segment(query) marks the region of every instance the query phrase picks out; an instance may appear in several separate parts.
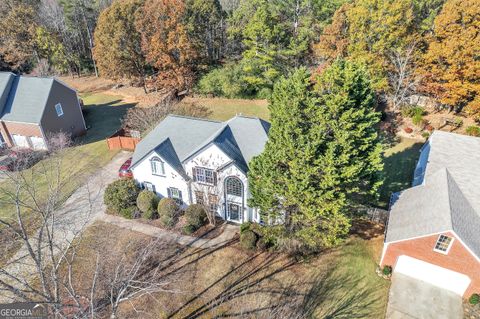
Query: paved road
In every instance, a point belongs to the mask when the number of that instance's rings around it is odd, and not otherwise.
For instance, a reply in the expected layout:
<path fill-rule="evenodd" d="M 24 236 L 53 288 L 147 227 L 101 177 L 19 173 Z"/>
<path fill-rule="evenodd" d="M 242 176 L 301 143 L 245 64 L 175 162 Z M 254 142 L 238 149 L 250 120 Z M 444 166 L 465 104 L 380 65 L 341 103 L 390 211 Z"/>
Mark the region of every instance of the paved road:
<path fill-rule="evenodd" d="M 55 244 L 59 247 L 63 246 L 71 242 L 77 232 L 83 229 L 104 214 L 105 206 L 103 203 L 103 195 L 106 186 L 118 177 L 118 169 L 131 155 L 131 153 L 122 151 L 113 158 L 112 161 L 89 177 L 84 185 L 76 190 L 65 203 L 61 210 L 56 214 L 57 224 L 55 236 Z M 27 249 L 24 245 L 3 269 L 10 274 L 27 280 L 31 278 L 35 271 L 34 262 L 27 253 Z M 7 293 L 1 291 L 0 302 L 9 302 L 15 299 Z M 5 279 L 5 274 L 1 273 L 0 278 Z"/>
<path fill-rule="evenodd" d="M 399 273 L 394 273 L 392 277 L 392 283 L 390 288 L 386 319 L 463 319 L 462 299 L 459 295 L 424 282 Z"/>

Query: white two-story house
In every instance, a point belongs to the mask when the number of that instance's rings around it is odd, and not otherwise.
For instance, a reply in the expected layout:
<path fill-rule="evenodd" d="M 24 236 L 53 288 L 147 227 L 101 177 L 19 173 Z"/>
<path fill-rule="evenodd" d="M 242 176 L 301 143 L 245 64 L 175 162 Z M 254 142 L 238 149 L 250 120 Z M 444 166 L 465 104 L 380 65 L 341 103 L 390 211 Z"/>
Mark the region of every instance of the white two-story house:
<path fill-rule="evenodd" d="M 225 122 L 179 116 L 169 115 L 137 145 L 132 161 L 131 167 L 134 178 L 139 185 L 154 192 L 161 197 L 171 197 L 184 206 L 194 203 L 202 204 L 222 218 L 232 222 L 241 223 L 249 221 L 259 222 L 260 218 L 257 209 L 248 206 L 249 191 L 247 178 L 248 164 L 251 159 L 262 152 L 268 137 L 269 123 L 261 119 L 242 116 L 237 116 Z"/>

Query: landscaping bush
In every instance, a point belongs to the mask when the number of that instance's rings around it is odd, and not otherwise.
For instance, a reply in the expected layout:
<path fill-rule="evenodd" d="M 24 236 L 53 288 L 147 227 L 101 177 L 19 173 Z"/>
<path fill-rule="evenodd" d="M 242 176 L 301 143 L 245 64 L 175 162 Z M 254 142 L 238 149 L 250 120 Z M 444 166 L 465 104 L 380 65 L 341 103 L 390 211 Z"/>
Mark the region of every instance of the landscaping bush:
<path fill-rule="evenodd" d="M 161 224 L 167 227 L 173 227 L 176 223 L 178 219 L 179 213 L 179 207 L 175 201 L 174 199 L 168 198 L 162 198 L 158 204 L 158 213 L 160 220 Z"/>
<path fill-rule="evenodd" d="M 139 218 L 139 212 L 137 207 L 135 206 L 131 206 L 129 207 L 120 209 L 120 211 L 118 211 L 118 214 L 127 219 Z"/>
<path fill-rule="evenodd" d="M 193 232 L 202 226 L 206 224 L 207 220 L 207 215 L 205 210 L 203 206 L 199 204 L 193 204 L 189 206 L 188 206 L 185 212 L 185 217 L 187 224 L 191 229 L 192 230 L 193 229 L 192 233 Z"/>
<path fill-rule="evenodd" d="M 258 239 L 257 234 L 250 230 L 244 230 L 240 235 L 240 246 L 245 249 L 252 250 L 256 248 L 257 241 Z"/>
<path fill-rule="evenodd" d="M 476 305 L 480 303 L 480 295 L 475 293 L 474 294 L 473 293 L 469 299 L 469 303 L 473 305 Z"/>
<path fill-rule="evenodd" d="M 461 127 L 463 124 L 463 120 L 460 118 L 455 118 L 454 121 L 454 125 L 457 127 Z"/>
<path fill-rule="evenodd" d="M 197 84 L 196 91 L 201 94 L 206 95 L 222 96 L 228 98 L 240 98 L 253 95 L 249 84 L 245 82 L 243 67 L 240 63 L 229 63 L 222 67 L 211 71 L 202 77 Z"/>
<path fill-rule="evenodd" d="M 387 265 L 384 266 L 382 271 L 385 276 L 390 276 L 392 272 L 392 267 Z"/>
<path fill-rule="evenodd" d="M 145 218 L 154 219 L 158 218 L 157 212 L 157 208 L 159 200 L 156 194 L 152 192 L 147 190 L 142 190 L 139 194 L 137 198 L 137 206 L 139 210 L 143 213 Z"/>
<path fill-rule="evenodd" d="M 415 114 L 412 118 L 412 123 L 417 126 L 422 126 L 424 124 L 424 120 L 422 115 L 419 114 Z"/>
<path fill-rule="evenodd" d="M 466 128 L 466 131 L 467 135 L 478 137 L 480 137 L 480 127 L 476 126 L 470 126 Z"/>
<path fill-rule="evenodd" d="M 264 251 L 265 250 L 269 247 L 268 244 L 264 238 L 259 238 L 256 244 L 256 248 L 260 251 Z"/>
<path fill-rule="evenodd" d="M 404 117 L 408 117 L 413 119 L 413 117 L 418 116 L 422 117 L 426 113 L 424 109 L 424 108 L 416 106 L 417 107 L 407 107 L 402 109 L 402 114 Z"/>
<path fill-rule="evenodd" d="M 136 201 L 140 190 L 132 179 L 121 179 L 115 181 L 107 186 L 104 196 L 104 202 L 108 209 L 118 214 L 124 215 L 121 211 L 125 209 L 130 209 L 136 205 Z M 129 215 L 126 212 L 125 215 Z"/>
<path fill-rule="evenodd" d="M 428 139 L 430 135 L 430 133 L 425 131 L 426 132 L 422 132 L 422 137 L 426 139 Z"/>

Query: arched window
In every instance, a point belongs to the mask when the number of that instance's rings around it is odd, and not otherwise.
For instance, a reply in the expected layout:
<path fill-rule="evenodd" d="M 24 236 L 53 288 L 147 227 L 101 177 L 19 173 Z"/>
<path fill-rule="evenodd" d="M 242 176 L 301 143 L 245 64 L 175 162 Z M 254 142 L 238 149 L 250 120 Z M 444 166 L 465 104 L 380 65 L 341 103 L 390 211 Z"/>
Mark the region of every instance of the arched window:
<path fill-rule="evenodd" d="M 228 177 L 226 181 L 226 191 L 227 195 L 231 195 L 241 197 L 243 196 L 243 185 L 240 179 L 239 179 L 235 177 Z"/>
<path fill-rule="evenodd" d="M 164 163 L 161 159 L 157 157 L 153 157 L 150 161 L 151 161 L 151 170 L 153 175 L 165 175 L 165 172 Z"/>

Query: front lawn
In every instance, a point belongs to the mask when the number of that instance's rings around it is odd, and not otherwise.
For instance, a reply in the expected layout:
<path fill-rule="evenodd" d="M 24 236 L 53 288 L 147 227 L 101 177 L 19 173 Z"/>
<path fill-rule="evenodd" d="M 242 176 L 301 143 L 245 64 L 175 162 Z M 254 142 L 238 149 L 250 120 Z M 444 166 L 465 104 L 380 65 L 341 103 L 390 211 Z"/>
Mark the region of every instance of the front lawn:
<path fill-rule="evenodd" d="M 389 282 L 382 279 L 374 273 L 382 245 L 382 237 L 366 240 L 353 236 L 342 247 L 304 260 L 296 260 L 281 254 L 262 252 L 248 252 L 240 249 L 237 241 L 215 249 L 199 249 L 187 248 L 169 244 L 165 251 L 159 251 L 155 259 L 170 265 L 163 270 L 167 275 L 164 279 L 173 283 L 167 288 L 173 291 L 143 297 L 121 307 L 119 317 L 132 318 L 288 318 L 384 318 Z M 121 250 L 137 244 L 145 244 L 148 239 L 143 235 L 103 223 L 98 223 L 87 230 L 88 241 L 83 242 L 78 266 L 82 270 L 77 274 L 83 278 L 91 278 L 95 262 L 96 251 L 108 251 L 115 255 L 121 254 Z"/>
<path fill-rule="evenodd" d="M 109 162 L 118 152 L 108 150 L 105 138 L 115 132 L 120 127 L 120 120 L 127 108 L 131 106 L 122 102 L 121 98 L 117 96 L 112 96 L 100 94 L 90 94 L 83 97 L 86 112 L 85 119 L 88 130 L 86 135 L 75 140 L 76 145 L 67 150 L 65 157 L 62 162 L 61 172 L 69 176 L 77 174 L 85 177 L 91 174 Z M 11 245 L 15 240 L 0 227 L 0 264 L 9 259 L 18 248 L 18 244 Z M 48 186 L 43 177 L 38 174 L 29 175 L 29 172 L 36 170 L 46 163 L 45 159 L 30 169 L 24 172 L 26 177 L 35 179 L 37 193 L 36 197 L 40 198 L 42 193 L 46 193 Z M 9 219 L 15 216 L 15 212 L 14 207 L 5 203 L 6 194 L 3 191 L 0 195 L 0 218 L 5 219 Z M 75 179 L 67 182 L 63 188 L 63 199 L 65 200 L 74 192 L 81 182 Z M 35 223 L 27 217 L 25 220 L 32 233 L 35 229 Z M 11 183 L 8 179 L 1 182 L 0 187 L 9 189 Z"/>

